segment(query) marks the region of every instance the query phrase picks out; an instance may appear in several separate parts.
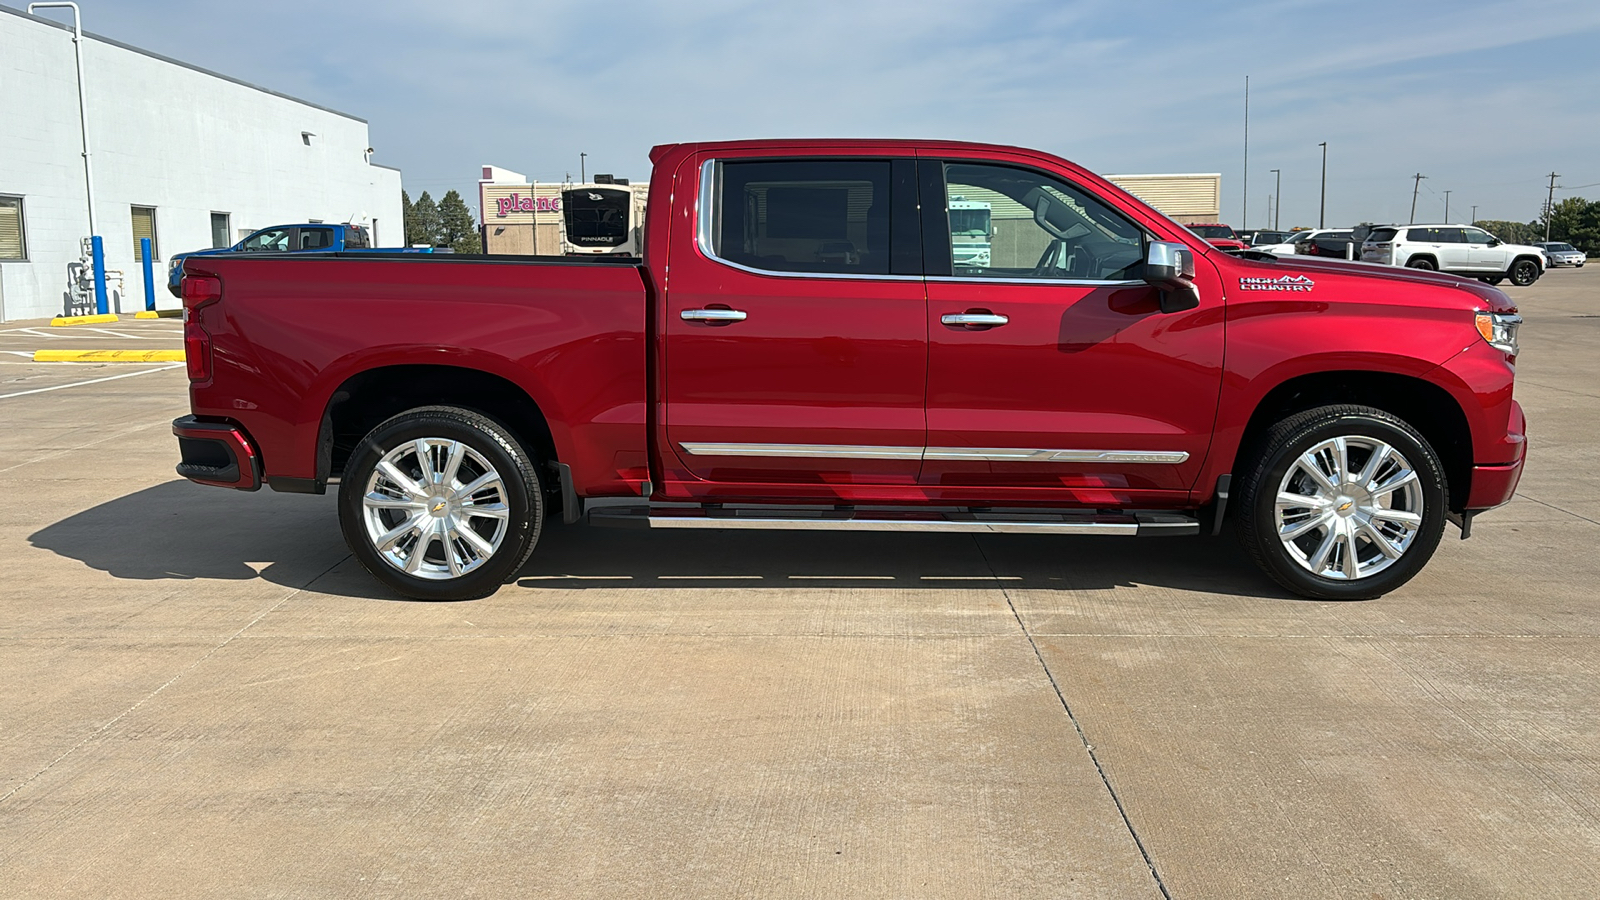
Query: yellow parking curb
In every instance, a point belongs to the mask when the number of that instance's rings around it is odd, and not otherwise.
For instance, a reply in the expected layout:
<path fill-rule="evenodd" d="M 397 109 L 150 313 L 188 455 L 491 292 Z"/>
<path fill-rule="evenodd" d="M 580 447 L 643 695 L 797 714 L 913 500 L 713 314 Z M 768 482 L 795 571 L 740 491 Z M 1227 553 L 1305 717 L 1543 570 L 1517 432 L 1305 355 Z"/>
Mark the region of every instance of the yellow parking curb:
<path fill-rule="evenodd" d="M 134 316 L 135 319 L 149 319 L 181 317 L 183 312 L 181 309 L 164 309 L 155 311 L 147 310 L 137 312 Z"/>
<path fill-rule="evenodd" d="M 51 326 L 66 326 L 92 324 L 110 323 L 120 321 L 117 314 L 99 314 L 95 315 L 63 317 L 56 317 L 51 320 Z"/>
<path fill-rule="evenodd" d="M 185 362 L 185 352 L 181 350 L 39 350 L 34 352 L 32 359 L 36 362 L 126 362 L 139 363 L 162 362 Z"/>

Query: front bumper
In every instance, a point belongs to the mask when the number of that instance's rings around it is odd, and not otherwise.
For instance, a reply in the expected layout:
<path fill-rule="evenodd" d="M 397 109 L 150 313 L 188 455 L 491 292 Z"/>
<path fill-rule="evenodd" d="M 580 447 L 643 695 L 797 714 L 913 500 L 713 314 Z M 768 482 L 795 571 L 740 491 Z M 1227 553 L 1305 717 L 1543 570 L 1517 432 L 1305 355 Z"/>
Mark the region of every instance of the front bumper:
<path fill-rule="evenodd" d="M 258 490 L 262 482 L 262 470 L 260 456 L 250 439 L 239 426 L 224 422 L 202 421 L 191 415 L 174 420 L 171 427 L 179 443 L 181 462 L 175 467 L 178 474 L 198 484 L 225 487 L 248 491 Z"/>
<path fill-rule="evenodd" d="M 1513 401 L 1507 436 L 1508 442 L 1514 442 L 1516 446 L 1515 461 L 1505 464 L 1477 465 L 1473 467 L 1471 484 L 1466 509 L 1472 512 L 1478 512 L 1504 505 L 1512 499 L 1519 482 L 1526 456 L 1525 420 L 1521 405 Z"/>

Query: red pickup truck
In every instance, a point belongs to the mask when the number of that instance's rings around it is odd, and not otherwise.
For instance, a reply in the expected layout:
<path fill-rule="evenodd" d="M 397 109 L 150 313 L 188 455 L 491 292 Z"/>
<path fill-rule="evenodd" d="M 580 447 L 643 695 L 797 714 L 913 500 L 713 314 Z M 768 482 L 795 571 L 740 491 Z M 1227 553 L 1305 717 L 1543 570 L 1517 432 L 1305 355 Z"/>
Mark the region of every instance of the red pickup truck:
<path fill-rule="evenodd" d="M 1501 290 L 1460 277 L 1380 266 L 1221 252 L 1104 179 L 1050 154 L 957 142 L 794 140 L 668 145 L 655 148 L 643 261 L 344 253 L 190 257 L 181 286 L 193 415 L 175 421 L 184 476 L 202 484 L 320 494 L 337 481 L 343 535 L 370 573 L 402 595 L 435 599 L 483 597 L 516 575 L 550 519 L 653 528 L 863 530 L 1138 536 L 1216 534 L 1229 517 L 1251 558 L 1288 590 L 1315 598 L 1371 598 L 1398 587 L 1422 569 L 1450 520 L 1467 536 L 1474 515 L 1511 499 L 1525 458 L 1524 417 L 1512 394 L 1519 316 Z M 989 250 L 953 260 L 949 197 L 990 207 Z"/>

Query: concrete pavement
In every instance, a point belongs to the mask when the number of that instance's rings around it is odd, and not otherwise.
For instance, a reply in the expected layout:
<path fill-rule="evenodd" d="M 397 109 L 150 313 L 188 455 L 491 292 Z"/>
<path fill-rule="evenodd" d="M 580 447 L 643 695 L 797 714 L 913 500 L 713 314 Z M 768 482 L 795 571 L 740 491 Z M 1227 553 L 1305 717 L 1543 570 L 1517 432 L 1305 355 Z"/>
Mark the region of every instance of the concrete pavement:
<path fill-rule="evenodd" d="M 330 498 L 223 492 L 176 480 L 168 421 L 186 410 L 182 367 L 6 364 L 0 374 L 0 710 L 0 897 L 510 897 L 1584 897 L 1600 876 L 1600 446 L 1600 271 L 1555 270 L 1530 289 L 1510 289 L 1526 316 L 1518 393 L 1530 416 L 1531 459 L 1517 500 L 1480 520 L 1466 543 L 1451 528 L 1433 563 L 1406 589 L 1374 602 L 1337 604 L 1291 600 L 1250 567 L 1231 541 L 755 533 L 644 533 L 553 526 L 520 580 L 481 602 L 427 605 L 388 598 L 344 551 Z"/>

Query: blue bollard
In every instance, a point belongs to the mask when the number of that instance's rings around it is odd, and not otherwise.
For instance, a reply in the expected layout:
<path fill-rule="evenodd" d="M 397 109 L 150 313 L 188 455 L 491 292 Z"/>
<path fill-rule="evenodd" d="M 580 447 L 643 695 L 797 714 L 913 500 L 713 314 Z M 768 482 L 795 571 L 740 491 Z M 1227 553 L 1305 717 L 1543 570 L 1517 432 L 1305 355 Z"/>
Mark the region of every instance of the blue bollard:
<path fill-rule="evenodd" d="M 107 294 L 105 272 L 105 263 L 102 238 L 96 235 L 91 237 L 94 281 L 97 313 L 104 315 L 109 312 Z"/>
<path fill-rule="evenodd" d="M 147 238 L 141 238 L 140 242 L 142 251 L 145 301 L 145 310 L 154 312 L 156 308 L 153 279 L 154 275 L 151 240 Z"/>

